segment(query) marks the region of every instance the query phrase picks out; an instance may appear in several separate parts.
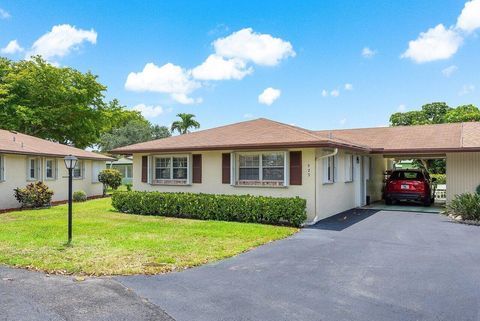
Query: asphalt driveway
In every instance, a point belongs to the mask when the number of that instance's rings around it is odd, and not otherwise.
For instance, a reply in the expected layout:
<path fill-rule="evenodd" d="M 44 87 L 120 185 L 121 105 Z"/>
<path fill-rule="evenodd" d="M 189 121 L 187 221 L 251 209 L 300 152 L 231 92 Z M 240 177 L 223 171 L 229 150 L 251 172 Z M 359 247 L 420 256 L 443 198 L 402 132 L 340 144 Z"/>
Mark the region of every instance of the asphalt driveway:
<path fill-rule="evenodd" d="M 115 279 L 142 297 L 157 305 L 178 321 L 251 320 L 310 320 L 353 320 L 357 321 L 388 320 L 437 320 L 480 321 L 480 228 L 454 223 L 445 217 L 438 214 L 356 210 L 322 221 L 312 228 L 305 229 L 293 237 L 266 245 L 231 259 L 178 273 L 156 276 L 143 276 L 123 277 Z"/>

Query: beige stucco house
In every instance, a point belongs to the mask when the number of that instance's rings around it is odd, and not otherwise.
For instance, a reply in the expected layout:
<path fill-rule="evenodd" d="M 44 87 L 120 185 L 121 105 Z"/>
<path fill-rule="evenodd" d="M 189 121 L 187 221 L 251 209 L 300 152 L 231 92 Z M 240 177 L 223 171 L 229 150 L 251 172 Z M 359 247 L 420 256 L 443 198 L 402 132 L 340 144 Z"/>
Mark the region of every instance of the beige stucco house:
<path fill-rule="evenodd" d="M 86 192 L 88 197 L 102 195 L 102 184 L 98 182 L 98 173 L 106 167 L 106 161 L 113 160 L 103 155 L 52 142 L 20 133 L 0 129 L 0 210 L 16 208 L 20 206 L 14 197 L 14 188 L 23 187 L 32 182 L 43 181 L 54 191 L 53 201 L 65 201 L 68 197 L 67 193 L 68 173 L 64 164 L 63 157 L 70 154 L 76 156 L 79 160 L 76 167 L 73 171 L 73 191 L 82 190 Z"/>
<path fill-rule="evenodd" d="M 480 183 L 480 123 L 465 123 L 417 126 L 318 131 L 308 130 L 265 119 L 258 119 L 119 148 L 112 151 L 119 154 L 133 155 L 133 186 L 134 190 L 182 192 L 263 195 L 278 197 L 298 196 L 307 200 L 308 222 L 313 222 L 346 210 L 365 205 L 368 198 L 371 202 L 381 200 L 384 172 L 393 165 L 393 160 L 416 158 L 445 158 L 447 162 L 447 197 L 449 201 L 454 195 L 464 192 L 472 192 Z"/>

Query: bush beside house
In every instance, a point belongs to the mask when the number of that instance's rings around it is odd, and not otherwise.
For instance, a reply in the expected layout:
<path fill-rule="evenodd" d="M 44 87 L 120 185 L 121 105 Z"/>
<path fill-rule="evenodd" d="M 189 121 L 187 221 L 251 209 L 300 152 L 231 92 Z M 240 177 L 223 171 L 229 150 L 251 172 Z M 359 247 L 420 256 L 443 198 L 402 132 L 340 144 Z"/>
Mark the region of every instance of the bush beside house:
<path fill-rule="evenodd" d="M 456 196 L 447 206 L 447 210 L 446 213 L 450 216 L 458 220 L 480 224 L 480 193 L 465 193 Z"/>
<path fill-rule="evenodd" d="M 153 215 L 209 220 L 217 220 L 246 222 L 300 226 L 306 219 L 306 200 L 297 197 L 293 198 L 280 198 L 245 195 L 227 195 L 179 193 L 143 192 L 137 191 L 114 193 L 112 199 L 112 205 L 117 211 L 134 214 Z"/>
<path fill-rule="evenodd" d="M 114 169 L 104 169 L 99 173 L 98 177 L 99 183 L 100 181 L 103 185 L 103 194 L 105 197 L 108 186 L 114 190 L 118 189 L 119 185 L 120 187 L 122 183 L 122 176 L 120 172 L 118 170 Z"/>
<path fill-rule="evenodd" d="M 73 201 L 76 202 L 83 202 L 87 200 L 87 195 L 84 191 L 80 190 L 79 191 L 75 191 L 73 194 Z"/>
<path fill-rule="evenodd" d="M 14 189 L 15 198 L 21 203 L 22 208 L 37 208 L 49 206 L 51 202 L 54 193 L 47 185 L 42 182 L 29 183 L 25 188 L 18 188 Z"/>

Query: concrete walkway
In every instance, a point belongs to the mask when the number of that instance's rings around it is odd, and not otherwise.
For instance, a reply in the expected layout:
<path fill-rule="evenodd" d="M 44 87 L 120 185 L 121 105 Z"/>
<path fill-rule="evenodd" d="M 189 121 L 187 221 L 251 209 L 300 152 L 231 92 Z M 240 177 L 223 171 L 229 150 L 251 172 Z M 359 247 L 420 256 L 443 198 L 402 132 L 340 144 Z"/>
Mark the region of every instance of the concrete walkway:
<path fill-rule="evenodd" d="M 419 213 L 358 210 L 335 216 L 299 233 L 291 238 L 269 244 L 231 259 L 178 273 L 156 276 L 139 276 L 116 278 L 123 284 L 162 308 L 178 321 L 252 320 L 275 321 L 313 320 L 338 321 L 344 320 L 367 321 L 377 320 L 400 321 L 417 320 L 480 321 L 480 228 L 454 223 L 441 215 Z"/>

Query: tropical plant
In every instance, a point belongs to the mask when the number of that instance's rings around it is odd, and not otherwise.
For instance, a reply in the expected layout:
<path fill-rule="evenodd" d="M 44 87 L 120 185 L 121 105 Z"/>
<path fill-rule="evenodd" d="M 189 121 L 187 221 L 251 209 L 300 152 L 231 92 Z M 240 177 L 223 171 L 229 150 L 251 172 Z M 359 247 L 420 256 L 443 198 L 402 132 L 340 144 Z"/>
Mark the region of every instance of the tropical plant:
<path fill-rule="evenodd" d="M 182 120 L 175 121 L 172 123 L 171 128 L 171 132 L 177 131 L 180 134 L 184 134 L 189 133 L 191 128 L 197 129 L 200 128 L 200 123 L 195 120 L 195 115 L 186 113 L 180 113 L 176 115 Z"/>
<path fill-rule="evenodd" d="M 456 216 L 461 216 L 462 220 L 480 221 L 480 194 L 476 193 L 465 193 L 456 196 L 447 206 L 447 213 Z"/>
<path fill-rule="evenodd" d="M 14 189 L 15 198 L 22 204 L 22 207 L 31 208 L 36 208 L 48 206 L 50 205 L 52 197 L 54 193 L 47 185 L 42 182 L 29 183 L 25 188 L 18 188 Z"/>
<path fill-rule="evenodd" d="M 114 190 L 118 189 L 118 188 L 122 183 L 122 176 L 120 172 L 118 170 L 114 169 L 104 169 L 99 173 L 98 177 L 99 183 L 100 181 L 103 185 L 103 194 L 105 197 L 108 186 Z"/>

